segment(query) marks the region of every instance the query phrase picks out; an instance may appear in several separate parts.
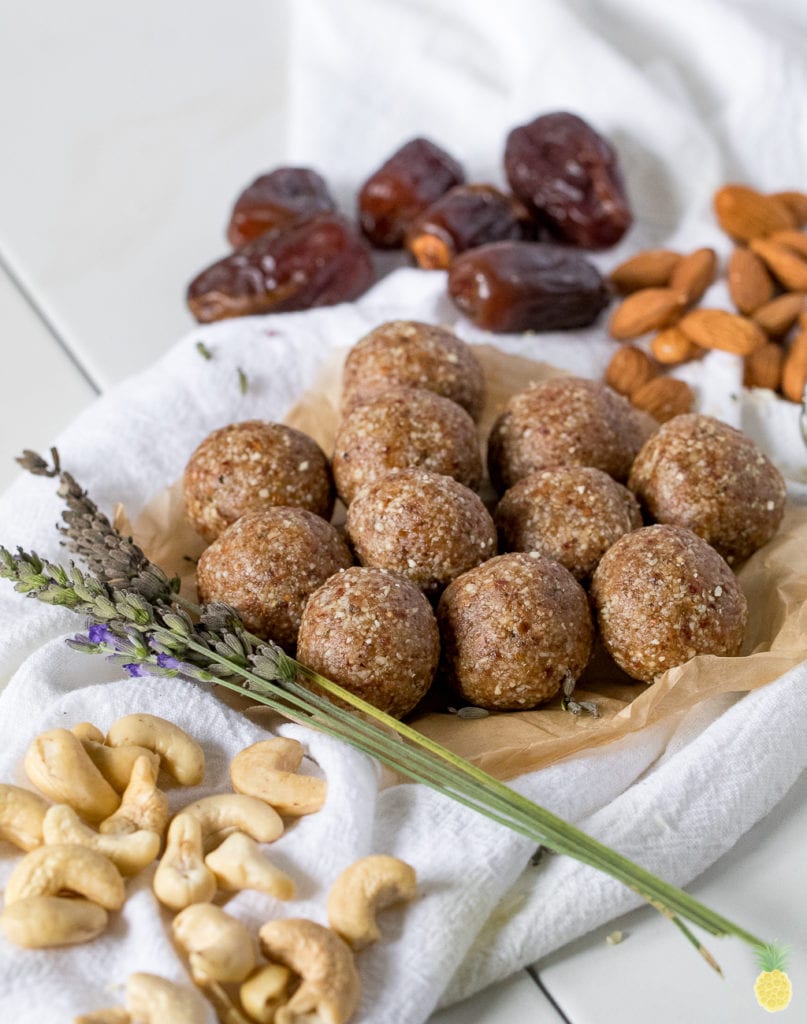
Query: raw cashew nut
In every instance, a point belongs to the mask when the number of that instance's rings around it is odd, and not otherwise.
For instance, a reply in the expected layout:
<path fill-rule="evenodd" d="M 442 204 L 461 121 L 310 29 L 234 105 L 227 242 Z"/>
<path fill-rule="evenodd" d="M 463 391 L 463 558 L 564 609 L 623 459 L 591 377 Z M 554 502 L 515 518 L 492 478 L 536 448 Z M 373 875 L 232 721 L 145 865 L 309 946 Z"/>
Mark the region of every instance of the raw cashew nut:
<path fill-rule="evenodd" d="M 190 988 L 182 987 L 156 975 L 141 973 L 134 973 L 127 978 L 126 988 L 125 1007 L 133 1019 L 142 1024 L 206 1024 L 208 1018 L 206 1004 L 200 995 Z"/>
<path fill-rule="evenodd" d="M 116 812 L 100 824 L 99 831 L 105 834 L 133 833 L 142 830 L 156 832 L 161 838 L 164 834 L 169 820 L 169 805 L 167 796 L 157 788 L 158 767 L 146 756 L 136 758 L 129 782 L 122 796 L 120 806 Z"/>
<path fill-rule="evenodd" d="M 214 874 L 204 865 L 202 827 L 198 819 L 186 813 L 181 813 L 174 818 L 168 831 L 167 846 L 154 877 L 153 889 L 160 902 L 177 912 L 193 904 L 210 902 L 216 894 L 216 880 Z"/>
<path fill-rule="evenodd" d="M 124 903 L 125 895 L 123 879 L 114 864 L 103 855 L 85 846 L 70 844 L 42 846 L 30 852 L 18 862 L 8 879 L 4 895 L 6 907 L 31 896 L 56 896 L 63 892 L 76 893 L 108 910 L 119 910 Z"/>
<path fill-rule="evenodd" d="M 47 895 L 32 895 L 6 906 L 0 918 L 0 926 L 9 941 L 22 948 L 35 949 L 76 944 L 90 941 L 102 933 L 109 918 L 104 908 L 91 901 Z"/>
<path fill-rule="evenodd" d="M 42 792 L 56 802 L 69 804 L 85 819 L 95 821 L 108 817 L 115 811 L 120 801 L 119 797 L 94 765 L 81 743 L 72 732 L 66 729 L 53 729 L 36 737 L 26 752 L 24 766 L 29 779 Z"/>
<path fill-rule="evenodd" d="M 190 738 L 181 728 L 166 720 L 150 714 L 132 714 L 119 719 L 110 728 L 105 742 L 112 747 L 131 745 L 144 747 L 157 753 L 165 770 L 180 784 L 186 786 L 195 786 L 203 781 L 205 768 L 204 753 L 200 745 Z"/>
<path fill-rule="evenodd" d="M 46 813 L 43 826 L 43 835 L 45 844 L 78 844 L 94 850 L 108 858 L 124 876 L 135 875 L 157 858 L 162 838 L 155 832 L 141 830 L 137 832 L 113 835 L 100 834 L 83 823 L 73 809 L 66 805 L 53 805 Z"/>
<path fill-rule="evenodd" d="M 303 978 L 300 986 L 288 1002 L 277 1010 L 274 1024 L 296 1024 L 306 1019 L 305 1015 L 316 1013 L 324 1024 L 345 1024 L 356 1010 L 359 1001 L 360 985 L 352 951 L 333 931 L 309 920 L 301 919 L 286 919 L 267 922 L 259 931 L 261 947 L 267 959 L 288 967 Z"/>
<path fill-rule="evenodd" d="M 246 833 L 258 842 L 271 843 L 282 835 L 284 827 L 281 819 L 275 810 L 260 799 L 242 794 L 219 794 L 202 798 L 184 808 L 182 814 L 195 817 L 201 825 L 206 850 L 214 849 L 226 836 L 237 830 Z"/>
<path fill-rule="evenodd" d="M 218 848 L 205 857 L 205 863 L 215 875 L 219 888 L 229 891 L 252 889 L 264 892 L 280 900 L 292 900 L 296 891 L 294 880 L 277 868 L 266 858 L 255 841 L 243 833 L 235 832 L 226 838 Z"/>
<path fill-rule="evenodd" d="M 83 743 L 88 740 L 99 743 L 104 743 L 104 733 L 92 723 L 88 722 L 81 722 L 71 728 L 71 732 Z"/>
<path fill-rule="evenodd" d="M 0 784 L 0 840 L 5 840 L 26 851 L 31 851 L 42 844 L 42 825 L 48 805 L 44 799 L 31 791 L 9 784 Z"/>
<path fill-rule="evenodd" d="M 256 960 L 254 944 L 249 931 L 243 923 L 213 904 L 204 903 L 189 906 L 176 916 L 172 924 L 173 935 L 176 942 L 188 959 L 193 980 L 203 986 L 211 981 L 226 982 L 243 982 L 254 968 Z"/>
<path fill-rule="evenodd" d="M 123 793 L 129 784 L 134 765 L 140 756 L 145 756 L 153 763 L 155 770 L 159 772 L 160 758 L 158 754 L 142 746 L 130 745 L 115 747 L 89 740 L 82 740 L 82 745 L 95 765 L 116 792 Z"/>
<path fill-rule="evenodd" d="M 244 1011 L 258 1024 L 273 1024 L 277 1009 L 287 1001 L 289 988 L 293 975 L 289 969 L 278 964 L 268 964 L 261 967 L 242 984 L 239 990 L 239 998 Z"/>
<path fill-rule="evenodd" d="M 121 1007 L 108 1007 L 74 1018 L 73 1024 L 132 1024 L 132 1019 L 129 1013 Z"/>
<path fill-rule="evenodd" d="M 338 934 L 357 952 L 381 938 L 375 917 L 377 911 L 393 904 L 414 899 L 416 895 L 416 874 L 413 868 L 399 859 L 385 855 L 371 855 L 354 862 L 337 877 L 330 891 L 327 904 L 327 913 L 331 928 Z"/>
<path fill-rule="evenodd" d="M 259 798 L 269 804 L 284 816 L 302 816 L 321 810 L 327 794 L 327 783 L 322 779 L 295 773 L 303 760 L 304 749 L 298 741 L 282 737 L 257 742 L 241 751 L 232 761 L 230 767 L 231 782 L 236 792 Z"/>

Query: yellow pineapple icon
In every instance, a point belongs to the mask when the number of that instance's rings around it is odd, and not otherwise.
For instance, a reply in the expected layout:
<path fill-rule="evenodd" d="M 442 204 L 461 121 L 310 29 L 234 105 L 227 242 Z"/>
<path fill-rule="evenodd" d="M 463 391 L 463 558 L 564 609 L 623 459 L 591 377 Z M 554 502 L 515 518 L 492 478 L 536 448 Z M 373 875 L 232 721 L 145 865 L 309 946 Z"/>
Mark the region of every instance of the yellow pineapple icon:
<path fill-rule="evenodd" d="M 792 984 L 786 972 L 788 950 L 775 944 L 769 944 L 755 948 L 756 955 L 761 972 L 755 981 L 754 990 L 759 1005 L 768 1012 L 776 1012 L 786 1009 L 790 1003 L 792 995 Z"/>

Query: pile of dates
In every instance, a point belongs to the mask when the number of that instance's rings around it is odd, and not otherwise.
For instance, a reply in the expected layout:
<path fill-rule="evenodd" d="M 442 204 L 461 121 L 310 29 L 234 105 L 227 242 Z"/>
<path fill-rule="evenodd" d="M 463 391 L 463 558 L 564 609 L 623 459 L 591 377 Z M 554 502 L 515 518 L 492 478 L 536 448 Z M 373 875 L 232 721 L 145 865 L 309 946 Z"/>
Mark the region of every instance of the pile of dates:
<path fill-rule="evenodd" d="M 633 222 L 616 154 L 611 145 L 580 117 L 563 111 L 543 115 L 509 132 L 504 153 L 504 167 L 511 194 L 487 184 L 466 183 L 462 166 L 448 153 L 423 137 L 408 141 L 365 181 L 358 194 L 358 227 L 339 213 L 325 180 L 311 169 L 282 167 L 258 178 L 237 198 L 226 234 L 235 251 L 201 272 L 188 286 L 187 303 L 199 323 L 238 316 L 298 310 L 356 299 L 375 281 L 371 249 L 405 249 L 420 268 L 448 270 L 448 291 L 455 305 L 479 327 L 498 332 L 575 328 L 592 324 L 609 301 L 609 290 L 596 268 L 577 251 L 614 245 Z"/>

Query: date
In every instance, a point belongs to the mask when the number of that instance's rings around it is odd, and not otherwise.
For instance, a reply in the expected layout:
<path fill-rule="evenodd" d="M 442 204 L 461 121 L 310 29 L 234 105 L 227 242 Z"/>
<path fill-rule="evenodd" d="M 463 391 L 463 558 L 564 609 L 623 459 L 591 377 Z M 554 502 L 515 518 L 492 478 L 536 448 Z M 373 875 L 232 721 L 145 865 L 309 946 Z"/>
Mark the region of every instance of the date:
<path fill-rule="evenodd" d="M 470 250 L 456 258 L 449 271 L 448 286 L 450 296 L 459 309 L 479 327 L 498 333 L 532 330 L 545 331 L 583 327 L 593 323 L 609 302 L 609 291 L 598 270 L 579 253 L 544 243 L 502 241 Z"/>
<path fill-rule="evenodd" d="M 464 175 L 461 165 L 445 151 L 425 138 L 415 138 L 402 146 L 365 182 L 360 190 L 358 204 L 361 229 L 373 245 L 379 248 L 399 248 L 403 245 L 405 233 L 417 216 L 450 189 L 464 181 Z"/>
<path fill-rule="evenodd" d="M 287 229 L 269 231 L 202 271 L 187 287 L 187 304 L 196 321 L 205 323 L 238 316 L 307 309 L 355 299 L 371 285 L 374 277 L 370 250 L 352 226 L 342 217 L 334 214 L 324 214 Z"/>
<path fill-rule="evenodd" d="M 532 222 L 525 208 L 518 200 L 489 185 L 483 184 L 456 185 L 429 207 L 416 219 L 406 234 L 406 246 L 418 265 L 425 269 L 447 269 L 456 255 L 474 247 L 493 242 L 507 240 L 521 240 L 530 237 Z"/>
<path fill-rule="evenodd" d="M 505 152 L 505 170 L 512 191 L 556 238 L 581 247 L 596 249 L 614 245 L 632 224 L 632 218 L 616 153 L 609 142 L 578 116 L 563 111 L 540 116 L 528 124 L 514 128 L 508 136 Z"/>
<path fill-rule="evenodd" d="M 235 203 L 227 230 L 227 239 L 233 247 L 239 247 L 255 239 L 270 230 L 285 228 L 321 213 L 335 212 L 336 206 L 324 178 L 309 168 L 281 167 L 258 178 L 240 194 Z"/>

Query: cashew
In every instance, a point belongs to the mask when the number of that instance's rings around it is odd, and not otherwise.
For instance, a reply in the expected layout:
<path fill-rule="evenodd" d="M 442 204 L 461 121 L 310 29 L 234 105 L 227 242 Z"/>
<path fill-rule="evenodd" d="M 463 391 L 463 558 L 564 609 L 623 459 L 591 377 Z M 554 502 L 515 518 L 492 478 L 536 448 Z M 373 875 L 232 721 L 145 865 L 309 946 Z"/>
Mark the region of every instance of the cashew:
<path fill-rule="evenodd" d="M 130 745 L 114 747 L 88 740 L 81 740 L 82 744 L 96 767 L 117 793 L 124 793 L 129 783 L 134 765 L 140 756 L 145 756 L 154 766 L 155 770 L 159 772 L 160 758 L 158 754 L 142 746 Z"/>
<path fill-rule="evenodd" d="M 275 1024 L 295 1024 L 304 1020 L 306 1014 L 317 1013 L 323 1024 L 345 1024 L 356 1010 L 359 1001 L 360 984 L 351 950 L 333 931 L 304 918 L 268 921 L 259 931 L 261 947 L 267 959 L 288 967 L 302 977 L 302 982 L 288 1003 L 278 1009 L 275 1016 Z"/>
<path fill-rule="evenodd" d="M 202 827 L 198 819 L 186 813 L 181 813 L 174 818 L 169 828 L 166 849 L 156 871 L 153 882 L 153 889 L 160 902 L 178 912 L 194 903 L 210 902 L 216 894 L 216 880 L 214 874 L 204 865 Z"/>
<path fill-rule="evenodd" d="M 74 1018 L 73 1024 L 131 1024 L 132 1019 L 129 1013 L 121 1007 L 108 1007 Z"/>
<path fill-rule="evenodd" d="M 357 952 L 381 938 L 375 917 L 377 911 L 393 904 L 414 899 L 416 895 L 416 875 L 414 869 L 403 861 L 387 855 L 371 855 L 354 862 L 337 877 L 330 891 L 327 904 L 327 913 L 331 928 L 338 934 Z"/>
<path fill-rule="evenodd" d="M 190 905 L 174 918 L 172 929 L 176 943 L 188 958 L 192 978 L 197 984 L 206 985 L 210 980 L 222 982 L 242 982 L 255 967 L 256 957 L 252 937 L 244 924 L 217 906 L 207 903 Z"/>
<path fill-rule="evenodd" d="M 18 862 L 8 879 L 5 891 L 5 907 L 31 896 L 47 895 L 54 896 L 64 892 L 76 893 L 109 910 L 118 910 L 124 904 L 125 894 L 122 877 L 112 862 L 101 854 L 85 846 L 72 844 L 45 845 L 30 852 Z"/>
<path fill-rule="evenodd" d="M 280 900 L 292 900 L 296 891 L 294 880 L 277 868 L 264 856 L 256 842 L 240 831 L 229 835 L 220 846 L 205 857 L 205 864 L 214 872 L 219 888 L 229 891 L 252 889 L 266 893 Z"/>
<path fill-rule="evenodd" d="M 182 987 L 156 975 L 141 973 L 134 973 L 127 978 L 126 989 L 125 1006 L 133 1019 L 144 1024 L 206 1024 L 208 1019 L 206 1004 L 200 995 L 190 988 Z"/>
<path fill-rule="evenodd" d="M 238 753 L 230 765 L 231 782 L 236 792 L 259 798 L 272 806 L 283 816 L 303 816 L 320 810 L 326 800 L 327 786 L 325 780 L 311 776 L 296 774 L 302 760 L 304 751 L 302 746 L 296 739 L 276 738 L 255 743 Z"/>
<path fill-rule="evenodd" d="M 89 900 L 59 897 L 51 895 L 32 895 L 6 906 L 0 918 L 0 926 L 9 941 L 23 948 L 34 949 L 83 943 L 92 940 L 100 934 L 106 926 L 108 915 L 104 908 Z"/>
<path fill-rule="evenodd" d="M 150 714 L 133 714 L 117 720 L 110 728 L 105 743 L 114 747 L 133 745 L 144 747 L 157 753 L 165 770 L 180 784 L 186 786 L 196 786 L 204 780 L 205 762 L 203 749 L 181 729 L 169 721 Z"/>
<path fill-rule="evenodd" d="M 104 834 L 115 834 L 130 833 L 142 830 L 156 832 L 161 838 L 164 834 L 169 820 L 169 805 L 167 796 L 156 787 L 158 768 L 147 756 L 137 758 L 132 769 L 129 783 L 122 796 L 120 806 L 116 812 L 100 824 L 99 831 Z"/>
<path fill-rule="evenodd" d="M 100 743 L 104 742 L 104 733 L 92 723 L 88 722 L 81 722 L 71 728 L 72 734 L 83 743 L 89 741 Z"/>
<path fill-rule="evenodd" d="M 267 964 L 257 969 L 240 987 L 239 996 L 241 1004 L 246 1013 L 258 1024 L 273 1024 L 277 1009 L 287 1001 L 289 987 L 293 977 L 292 973 L 289 969 L 278 964 Z"/>
<path fill-rule="evenodd" d="M 5 840 L 26 851 L 32 850 L 42 844 L 42 823 L 49 804 L 41 797 L 23 788 L 8 784 L 0 784 L 0 840 Z"/>
<path fill-rule="evenodd" d="M 93 822 L 108 817 L 116 810 L 120 801 L 119 797 L 94 765 L 81 743 L 72 732 L 66 729 L 54 729 L 37 736 L 29 747 L 24 760 L 25 771 L 33 784 L 42 792 L 56 802 L 69 804 L 84 818 Z"/>
<path fill-rule="evenodd" d="M 201 825 L 206 851 L 214 848 L 227 836 L 238 829 L 259 842 L 271 843 L 282 835 L 284 826 L 281 819 L 274 809 L 261 800 L 251 796 L 236 794 L 219 794 L 202 798 L 184 808 L 182 813 L 196 818 Z"/>
<path fill-rule="evenodd" d="M 78 844 L 94 850 L 108 858 L 124 876 L 136 874 L 157 858 L 162 839 L 157 833 L 143 830 L 132 833 L 113 835 L 105 835 L 97 833 L 82 822 L 74 811 L 68 805 L 53 805 L 45 816 L 43 828 L 44 842 L 49 845 L 58 844 Z"/>

